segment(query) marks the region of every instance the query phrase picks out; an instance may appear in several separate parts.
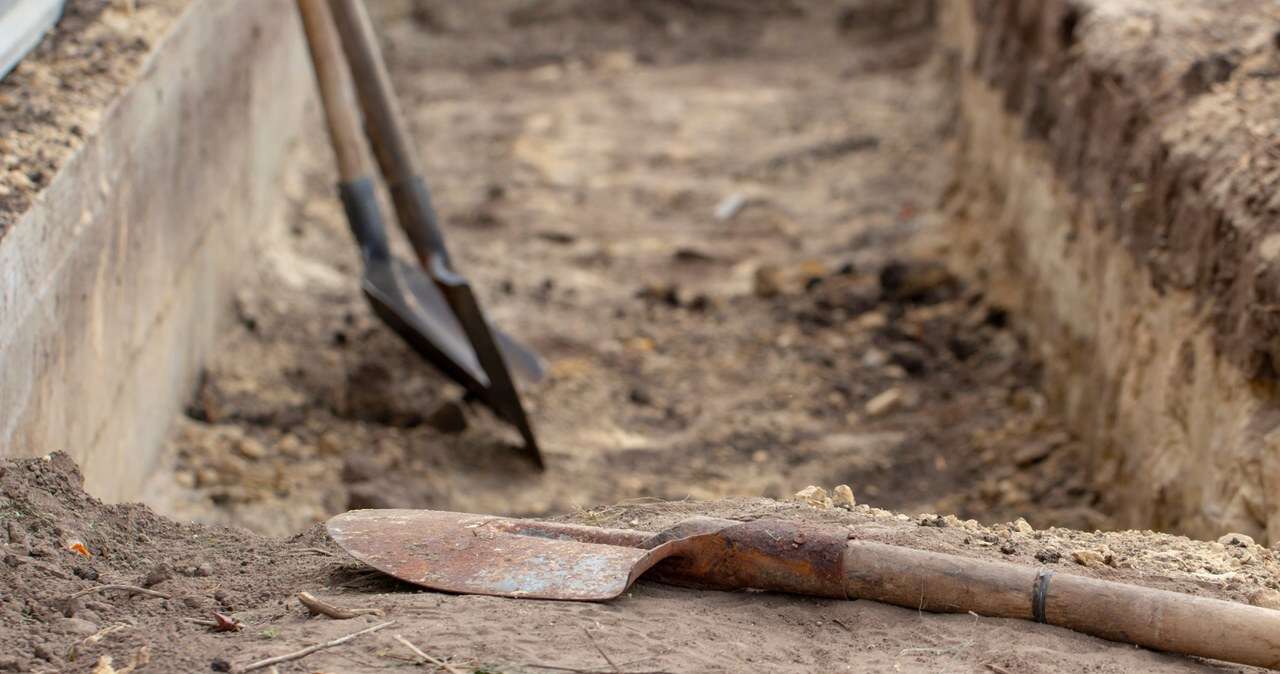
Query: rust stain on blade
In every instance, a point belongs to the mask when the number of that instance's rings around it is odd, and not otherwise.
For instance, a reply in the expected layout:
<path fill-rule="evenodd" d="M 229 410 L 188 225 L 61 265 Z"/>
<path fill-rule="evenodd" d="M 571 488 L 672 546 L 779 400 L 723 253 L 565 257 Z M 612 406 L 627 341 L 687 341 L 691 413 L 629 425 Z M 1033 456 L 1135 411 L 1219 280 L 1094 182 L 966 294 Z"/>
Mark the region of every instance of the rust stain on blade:
<path fill-rule="evenodd" d="M 458 593 L 546 599 L 600 601 L 616 598 L 651 567 L 657 580 L 683 586 L 729 590 L 746 588 L 844 598 L 843 559 L 847 534 L 795 522 L 760 520 L 745 523 L 705 518 L 689 519 L 657 534 L 479 515 L 421 510 L 357 510 L 334 517 L 326 524 L 331 537 L 354 557 L 387 574 L 432 589 Z"/>
<path fill-rule="evenodd" d="M 642 573 L 671 552 L 665 545 L 649 550 L 638 547 L 649 534 L 476 515 L 418 510 L 357 510 L 333 517 L 326 526 L 332 538 L 353 556 L 379 570 L 418 585 L 449 592 L 514 597 L 571 600 L 606 600 L 619 596 Z"/>

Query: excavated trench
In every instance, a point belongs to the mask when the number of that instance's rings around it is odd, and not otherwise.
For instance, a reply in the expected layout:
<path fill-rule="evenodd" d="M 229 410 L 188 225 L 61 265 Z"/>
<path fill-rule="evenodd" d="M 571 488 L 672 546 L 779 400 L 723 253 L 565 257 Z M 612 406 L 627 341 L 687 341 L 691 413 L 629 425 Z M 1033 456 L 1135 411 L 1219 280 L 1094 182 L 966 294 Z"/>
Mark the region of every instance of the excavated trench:
<path fill-rule="evenodd" d="M 534 345 L 549 361 L 549 379 L 523 388 L 550 466 L 540 474 L 513 452 L 514 437 L 485 410 L 462 404 L 460 390 L 435 373 L 373 318 L 356 288 L 357 260 L 332 190 L 331 156 L 317 129 L 307 135 L 288 218 L 269 231 L 249 284 L 236 296 L 237 321 L 213 355 L 194 398 L 168 441 L 172 462 L 150 491 L 170 514 L 285 535 L 350 507 L 413 507 L 539 515 L 638 499 L 682 500 L 740 496 L 788 497 L 808 486 L 850 485 L 859 502 L 909 512 L 1093 529 L 1111 526 L 1085 467 L 1088 453 L 1045 396 L 1045 365 L 1029 342 L 1026 322 L 919 243 L 946 225 L 941 196 L 955 180 L 950 152 L 959 127 L 954 58 L 940 45 L 933 3 L 752 2 L 554 2 L 514 9 L 509 3 L 377 3 L 390 63 L 454 249 L 497 322 Z"/>
<path fill-rule="evenodd" d="M 332 186 L 336 172 L 315 107 L 302 104 L 311 81 L 289 3 L 71 0 L 65 27 L 0 85 L 0 141 L 5 154 L 0 220 L 0 671 L 240 671 L 259 659 L 306 651 L 279 671 L 371 671 L 424 666 L 406 642 L 461 671 L 1204 671 L 1257 671 L 1140 649 L 1029 621 L 928 613 L 922 584 L 920 606 L 670 587 L 645 581 L 601 605 L 419 592 L 352 561 L 316 523 L 351 507 L 417 507 L 554 517 L 567 522 L 658 531 L 690 516 L 792 520 L 845 528 L 850 538 L 1088 577 L 1280 609 L 1277 490 L 1275 306 L 1280 120 L 1280 13 L 1266 0 L 546 0 L 380 0 L 370 3 L 455 256 L 495 320 L 547 358 L 548 378 L 522 388 L 549 465 L 540 473 L 515 451 L 516 435 L 418 358 L 372 315 L 357 287 L 359 263 Z M 305 590 L 339 606 L 382 611 L 346 621 L 311 615 L 296 599 Z M 843 509 L 809 488 L 849 485 L 859 505 Z M 154 441 L 170 421 L 176 390 L 184 402 L 152 467 Z M 377 621 L 396 626 L 314 650 Z M 283 174 L 284 217 L 273 218 L 276 176 Z"/>

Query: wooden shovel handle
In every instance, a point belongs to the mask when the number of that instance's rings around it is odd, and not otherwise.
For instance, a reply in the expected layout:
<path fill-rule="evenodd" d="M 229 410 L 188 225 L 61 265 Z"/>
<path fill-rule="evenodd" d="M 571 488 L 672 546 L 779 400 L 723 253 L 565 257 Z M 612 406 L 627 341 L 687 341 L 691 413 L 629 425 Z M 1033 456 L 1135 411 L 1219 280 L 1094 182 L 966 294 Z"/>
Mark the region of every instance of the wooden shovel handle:
<path fill-rule="evenodd" d="M 416 178 L 420 171 L 405 121 L 395 103 L 395 97 L 389 74 L 377 42 L 377 37 L 364 3 L 360 0 L 329 0 L 340 36 L 346 46 L 347 60 L 360 95 L 360 102 L 367 122 L 366 129 L 385 180 L 391 188 Z"/>
<path fill-rule="evenodd" d="M 343 182 L 350 182 L 371 175 L 371 166 L 366 154 L 356 98 L 345 62 L 340 37 L 326 0 L 296 0 L 303 24 L 333 147 L 337 156 L 340 177 Z"/>
<path fill-rule="evenodd" d="M 846 595 L 852 598 L 863 598 L 931 612 L 957 613 L 972 612 L 986 616 L 1036 620 L 1114 641 L 1141 645 L 1152 649 L 1270 668 L 1280 668 L 1280 612 L 1237 603 L 1074 575 L 1052 573 L 1015 564 L 979 560 L 864 541 L 850 541 L 843 556 Z"/>
<path fill-rule="evenodd" d="M 759 520 L 741 523 L 718 520 L 689 520 L 643 543 L 646 548 L 668 540 L 671 555 L 651 570 L 647 577 L 675 584 L 710 589 L 758 589 L 836 598 L 867 599 L 918 610 L 942 613 L 974 613 L 985 616 L 1039 621 L 1114 641 L 1165 651 L 1263 667 L 1280 668 L 1280 612 L 1243 604 L 1035 568 L 1007 562 L 982 560 L 848 538 L 848 531 L 789 521 Z"/>

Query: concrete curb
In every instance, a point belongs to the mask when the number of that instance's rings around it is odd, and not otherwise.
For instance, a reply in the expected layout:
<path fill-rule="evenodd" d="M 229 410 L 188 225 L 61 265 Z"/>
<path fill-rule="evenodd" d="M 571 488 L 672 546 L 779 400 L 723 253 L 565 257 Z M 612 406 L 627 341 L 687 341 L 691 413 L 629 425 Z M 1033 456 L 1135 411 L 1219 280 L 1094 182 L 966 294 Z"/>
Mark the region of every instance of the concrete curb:
<path fill-rule="evenodd" d="M 109 106 L 98 131 L 63 167 L 29 210 L 0 243 L 0 455 L 38 455 L 64 448 L 82 464 L 89 492 L 108 500 L 137 498 L 171 422 L 188 397 L 226 313 L 232 289 L 245 280 L 236 260 L 255 251 L 255 234 L 282 209 L 279 182 L 311 98 L 311 77 L 292 3 L 275 0 L 195 0 L 150 53 L 137 79 Z"/>

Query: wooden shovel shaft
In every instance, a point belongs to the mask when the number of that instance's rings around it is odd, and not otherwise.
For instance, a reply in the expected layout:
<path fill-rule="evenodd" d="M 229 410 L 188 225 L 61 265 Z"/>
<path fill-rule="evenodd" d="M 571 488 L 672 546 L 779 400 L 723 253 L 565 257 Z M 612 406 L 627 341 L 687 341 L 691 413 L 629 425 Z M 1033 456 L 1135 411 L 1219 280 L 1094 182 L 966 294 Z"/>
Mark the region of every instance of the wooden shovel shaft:
<path fill-rule="evenodd" d="M 344 60 L 343 49 L 338 32 L 326 0 L 296 0 L 304 27 L 331 140 L 336 155 L 341 181 L 353 181 L 371 175 L 371 165 L 366 154 L 361 123 L 357 111 L 356 96 Z"/>
<path fill-rule="evenodd" d="M 721 520 L 692 520 L 652 539 L 644 547 L 675 538 L 673 556 L 656 565 L 646 576 L 673 584 L 711 589 L 758 589 L 836 598 L 867 599 L 919 610 L 943 613 L 975 613 L 984 616 L 1032 620 L 1115 641 L 1166 651 L 1270 668 L 1280 668 L 1280 612 L 1243 604 L 1051 571 L 1007 562 L 981 560 L 866 541 L 848 540 L 848 532 L 786 521 L 729 522 Z M 624 546 L 630 538 L 611 531 L 607 537 Z"/>
<path fill-rule="evenodd" d="M 1037 588 L 1043 588 L 1040 610 L 1043 622 L 1114 641 L 1136 644 L 1153 649 L 1269 668 L 1280 668 L 1280 612 L 1243 604 L 1074 575 L 1054 574 L 1044 577 L 1041 570 L 1009 563 L 979 560 L 871 542 L 849 541 L 843 559 L 846 595 L 862 598 L 933 612 L 956 613 L 972 612 L 986 616 L 1035 620 Z"/>
<path fill-rule="evenodd" d="M 367 119 L 367 130 L 383 174 L 389 185 L 406 182 L 421 173 L 404 117 L 394 103 L 395 97 L 389 73 L 377 43 L 377 37 L 363 0 L 330 0 L 330 5 L 341 38 L 346 48 L 347 57 L 360 97 L 360 104 Z"/>

